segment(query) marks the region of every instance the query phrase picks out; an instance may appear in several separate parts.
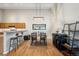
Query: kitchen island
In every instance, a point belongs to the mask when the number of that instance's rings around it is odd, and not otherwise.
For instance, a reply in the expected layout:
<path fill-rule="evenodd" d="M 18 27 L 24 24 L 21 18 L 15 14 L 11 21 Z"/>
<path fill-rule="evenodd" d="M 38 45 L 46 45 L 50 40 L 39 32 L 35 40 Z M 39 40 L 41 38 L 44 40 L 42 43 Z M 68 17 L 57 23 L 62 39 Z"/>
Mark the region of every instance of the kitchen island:
<path fill-rule="evenodd" d="M 17 36 L 16 35 L 16 33 L 24 32 L 23 33 L 23 37 L 24 35 L 28 35 L 28 34 L 27 30 L 5 30 L 7 31 L 3 31 L 3 39 L 1 40 L 3 40 L 2 44 L 3 46 L 3 50 L 2 54 L 6 54 L 10 51 L 9 50 L 10 38 L 13 37 Z M 12 49 L 11 48 L 11 50 L 12 50 Z"/>

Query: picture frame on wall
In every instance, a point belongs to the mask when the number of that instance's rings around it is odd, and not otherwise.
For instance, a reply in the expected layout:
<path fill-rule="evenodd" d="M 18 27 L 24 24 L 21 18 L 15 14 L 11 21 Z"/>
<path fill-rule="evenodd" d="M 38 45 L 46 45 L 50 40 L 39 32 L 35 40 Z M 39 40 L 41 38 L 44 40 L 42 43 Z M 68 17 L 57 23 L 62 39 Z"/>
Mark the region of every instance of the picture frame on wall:
<path fill-rule="evenodd" d="M 46 24 L 32 24 L 32 29 L 35 30 L 46 30 Z"/>

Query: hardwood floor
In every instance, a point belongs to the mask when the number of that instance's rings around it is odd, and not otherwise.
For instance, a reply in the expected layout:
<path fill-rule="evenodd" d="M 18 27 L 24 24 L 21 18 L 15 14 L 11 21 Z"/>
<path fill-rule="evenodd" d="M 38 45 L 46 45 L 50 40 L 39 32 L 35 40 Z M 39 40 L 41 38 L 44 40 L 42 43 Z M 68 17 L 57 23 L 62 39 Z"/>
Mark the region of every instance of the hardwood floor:
<path fill-rule="evenodd" d="M 16 51 L 14 50 L 7 54 L 7 56 L 63 56 L 63 54 L 52 45 L 52 41 L 51 40 L 47 40 L 47 46 L 40 46 L 39 44 L 36 46 L 31 46 L 30 44 L 30 40 L 28 41 L 26 41 L 22 43 L 19 47 L 19 48 L 16 49 Z"/>

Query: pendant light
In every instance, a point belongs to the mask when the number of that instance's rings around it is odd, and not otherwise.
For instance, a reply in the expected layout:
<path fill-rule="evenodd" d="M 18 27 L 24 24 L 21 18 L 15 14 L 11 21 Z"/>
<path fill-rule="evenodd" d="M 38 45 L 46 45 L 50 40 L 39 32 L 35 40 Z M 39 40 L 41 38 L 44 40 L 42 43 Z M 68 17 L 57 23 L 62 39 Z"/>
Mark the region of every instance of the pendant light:
<path fill-rule="evenodd" d="M 41 11 L 41 3 L 37 4 L 39 3 L 34 4 L 36 5 L 35 8 L 36 6 L 35 10 L 35 14 L 34 18 L 45 18 L 41 15 L 43 14 Z"/>

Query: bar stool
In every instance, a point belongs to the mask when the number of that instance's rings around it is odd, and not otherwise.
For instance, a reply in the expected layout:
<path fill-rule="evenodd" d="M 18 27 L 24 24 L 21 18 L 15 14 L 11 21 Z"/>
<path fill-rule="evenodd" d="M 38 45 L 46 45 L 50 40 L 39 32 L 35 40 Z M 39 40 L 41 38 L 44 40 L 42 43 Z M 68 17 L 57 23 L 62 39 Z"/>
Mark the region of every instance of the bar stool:
<path fill-rule="evenodd" d="M 18 32 L 17 38 L 18 36 L 18 44 L 22 43 L 23 39 L 23 32 L 19 33 Z M 19 34 L 20 34 L 20 35 L 19 36 Z"/>
<path fill-rule="evenodd" d="M 10 38 L 9 53 L 11 49 L 11 47 L 13 49 L 18 47 L 18 37 L 16 36 L 15 37 L 12 37 Z M 17 34 L 16 34 L 17 35 Z"/>

